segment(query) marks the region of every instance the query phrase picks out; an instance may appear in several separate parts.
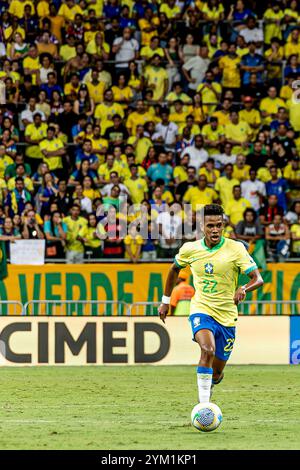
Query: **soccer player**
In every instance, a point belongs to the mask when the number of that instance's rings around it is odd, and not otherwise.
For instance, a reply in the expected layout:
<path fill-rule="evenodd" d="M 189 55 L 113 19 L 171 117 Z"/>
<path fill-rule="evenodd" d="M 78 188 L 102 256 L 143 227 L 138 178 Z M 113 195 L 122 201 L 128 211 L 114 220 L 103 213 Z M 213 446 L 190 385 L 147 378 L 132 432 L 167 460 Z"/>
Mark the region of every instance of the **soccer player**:
<path fill-rule="evenodd" d="M 264 283 L 255 263 L 242 243 L 222 236 L 224 225 L 224 212 L 222 207 L 216 204 L 204 205 L 203 228 L 204 238 L 191 242 L 185 243 L 180 249 L 169 271 L 161 304 L 158 310 L 161 319 L 164 323 L 168 313 L 171 293 L 181 269 L 189 265 L 194 279 L 195 294 L 191 301 L 189 318 L 191 325 L 194 339 L 200 346 L 201 354 L 197 372 L 198 395 L 200 404 L 210 402 L 212 385 L 220 383 L 224 376 L 224 368 L 233 348 L 235 337 L 235 327 L 238 316 L 237 305 L 245 299 L 247 292 L 255 290 Z M 237 287 L 239 272 L 245 273 L 250 279 L 247 284 Z"/>

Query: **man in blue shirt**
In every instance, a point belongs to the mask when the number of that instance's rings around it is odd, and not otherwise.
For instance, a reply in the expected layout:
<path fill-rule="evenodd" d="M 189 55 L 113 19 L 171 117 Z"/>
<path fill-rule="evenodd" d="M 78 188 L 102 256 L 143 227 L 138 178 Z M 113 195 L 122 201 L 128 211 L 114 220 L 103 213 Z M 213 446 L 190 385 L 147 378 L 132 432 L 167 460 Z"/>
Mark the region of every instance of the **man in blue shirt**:
<path fill-rule="evenodd" d="M 288 194 L 290 190 L 287 183 L 286 179 L 282 178 L 278 178 L 278 170 L 276 166 L 272 166 L 269 171 L 270 171 L 271 179 L 270 181 L 266 183 L 266 190 L 267 196 L 276 195 L 278 199 L 278 206 L 282 208 L 286 213 L 287 209 L 287 204 Z"/>
<path fill-rule="evenodd" d="M 244 55 L 241 61 L 241 71 L 243 71 L 243 85 L 248 85 L 250 82 L 250 77 L 251 73 L 256 73 L 257 77 L 257 84 L 263 84 L 264 59 L 261 55 L 256 53 L 256 46 L 255 42 L 250 42 L 248 45 L 249 49 L 249 53 Z"/>
<path fill-rule="evenodd" d="M 52 93 L 55 91 L 56 91 L 61 95 L 63 94 L 63 90 L 62 89 L 57 83 L 57 77 L 55 72 L 50 72 L 47 74 L 48 82 L 41 85 L 40 89 L 46 92 L 47 96 L 47 99 L 50 101 L 52 97 Z"/>
<path fill-rule="evenodd" d="M 162 152 L 159 155 L 158 159 L 158 163 L 151 164 L 149 168 L 148 167 L 147 175 L 151 180 L 153 187 L 155 182 L 159 179 L 163 179 L 166 185 L 167 186 L 168 186 L 173 176 L 173 170 L 171 166 L 167 162 L 167 157 L 166 153 Z"/>

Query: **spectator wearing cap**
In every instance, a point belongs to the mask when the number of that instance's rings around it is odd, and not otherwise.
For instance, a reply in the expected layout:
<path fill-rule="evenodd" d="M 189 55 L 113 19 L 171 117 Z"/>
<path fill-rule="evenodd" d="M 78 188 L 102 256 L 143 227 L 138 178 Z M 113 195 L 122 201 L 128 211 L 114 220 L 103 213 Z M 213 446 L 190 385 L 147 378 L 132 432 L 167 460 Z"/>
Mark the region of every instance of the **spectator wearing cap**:
<path fill-rule="evenodd" d="M 244 109 L 240 110 L 239 113 L 239 117 L 241 121 L 244 121 L 248 123 L 252 132 L 253 138 L 255 138 L 261 125 L 261 118 L 260 114 L 258 110 L 254 108 L 254 101 L 252 97 L 251 96 L 247 96 L 242 99 L 244 100 L 243 101 Z"/>
<path fill-rule="evenodd" d="M 182 270 L 179 273 L 177 281 L 172 293 L 170 301 L 171 311 L 171 315 L 178 316 L 188 316 L 190 312 L 190 302 L 195 292 L 194 288 L 188 284 L 189 275 L 186 271 Z"/>

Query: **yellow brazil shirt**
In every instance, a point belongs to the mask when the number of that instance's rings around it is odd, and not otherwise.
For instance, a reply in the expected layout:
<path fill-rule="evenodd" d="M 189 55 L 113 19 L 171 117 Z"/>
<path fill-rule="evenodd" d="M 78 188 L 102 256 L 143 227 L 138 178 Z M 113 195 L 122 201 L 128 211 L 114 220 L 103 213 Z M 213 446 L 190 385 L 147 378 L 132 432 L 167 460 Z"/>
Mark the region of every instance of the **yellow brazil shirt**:
<path fill-rule="evenodd" d="M 128 234 L 128 235 L 125 236 L 124 241 L 125 246 L 130 246 L 132 254 L 135 255 L 136 255 L 139 246 L 143 245 L 143 239 L 141 235 L 136 235 L 136 237 L 132 237 L 134 236 Z M 125 258 L 128 259 L 130 258 L 127 252 L 125 252 Z"/>
<path fill-rule="evenodd" d="M 245 110 L 247 109 L 241 109 L 243 110 L 239 111 L 239 118 L 240 120 L 248 123 L 250 127 L 253 125 L 260 125 L 261 123 L 261 118 L 260 114 L 258 110 L 253 108 L 249 111 Z M 256 130 L 252 129 L 252 132 L 254 133 L 258 132 Z"/>
<path fill-rule="evenodd" d="M 71 8 L 68 7 L 67 4 L 63 3 L 60 8 L 58 12 L 58 15 L 63 17 L 66 19 L 64 20 L 73 21 L 74 19 L 76 14 L 80 14 L 84 17 L 84 13 L 80 6 L 76 4 Z"/>
<path fill-rule="evenodd" d="M 41 68 L 41 67 L 38 56 L 37 58 L 32 58 L 28 56 L 29 57 L 25 57 L 23 61 L 23 68 L 26 69 L 26 68 L 30 70 L 36 70 Z M 37 81 L 36 77 L 36 73 L 32 74 L 32 84 L 35 85 L 36 85 Z"/>
<path fill-rule="evenodd" d="M 197 91 L 201 96 L 203 105 L 207 105 L 208 109 L 208 113 L 210 114 L 215 111 L 216 107 L 216 106 L 219 102 L 219 100 L 216 94 L 216 93 L 222 95 L 221 94 L 222 90 L 222 86 L 218 83 L 214 81 L 211 85 L 215 91 L 216 92 L 215 94 L 213 90 L 212 89 L 207 87 L 205 83 L 202 83 L 198 85 Z"/>
<path fill-rule="evenodd" d="M 257 179 L 258 179 L 263 182 L 266 183 L 272 179 L 270 173 L 269 169 L 265 167 L 260 167 L 257 172 Z M 282 177 L 282 173 L 280 169 L 278 169 L 278 177 Z"/>
<path fill-rule="evenodd" d="M 33 183 L 31 179 L 27 177 L 23 177 L 24 184 L 26 189 L 31 192 L 32 191 L 34 190 Z M 11 191 L 15 188 L 15 181 L 16 177 L 13 177 L 8 180 L 7 185 L 8 190 Z"/>
<path fill-rule="evenodd" d="M 201 209 L 204 205 L 214 203 L 212 202 L 218 198 L 216 191 L 214 189 L 207 187 L 203 190 L 202 190 L 198 187 L 193 187 L 188 189 L 184 195 L 184 201 L 191 204 L 193 212 L 194 211 Z"/>
<path fill-rule="evenodd" d="M 34 5 L 32 1 L 28 0 L 27 0 L 24 2 L 22 2 L 18 0 L 12 0 L 9 7 L 8 12 L 13 16 L 15 16 L 19 18 L 20 20 L 24 15 L 24 9 L 26 5 L 30 5 L 32 9 L 31 10 L 32 15 L 34 15 L 35 11 Z"/>
<path fill-rule="evenodd" d="M 214 185 L 216 181 L 220 176 L 220 171 L 217 169 L 213 169 L 212 171 L 208 171 L 205 167 L 203 167 L 199 169 L 198 175 L 204 175 L 206 176 L 208 185 Z"/>
<path fill-rule="evenodd" d="M 77 238 L 82 228 L 83 228 L 87 225 L 87 221 L 84 217 L 80 217 L 76 220 L 72 220 L 71 216 L 66 216 L 63 220 L 67 227 L 67 233 L 66 237 L 67 247 L 68 250 L 83 253 L 84 249 L 83 245 Z"/>
<path fill-rule="evenodd" d="M 139 178 L 138 178 L 134 180 L 130 178 L 129 179 L 125 179 L 124 184 L 128 189 L 133 203 L 136 204 L 140 203 L 143 201 L 145 193 L 149 192 L 148 191 L 148 187 L 146 182 L 145 179 Z"/>
<path fill-rule="evenodd" d="M 173 175 L 174 179 L 177 178 L 178 178 L 179 182 L 180 183 L 184 181 L 187 181 L 188 177 L 186 169 L 182 166 L 177 166 L 174 168 Z"/>
<path fill-rule="evenodd" d="M 190 267 L 193 277 L 193 282 L 195 290 L 195 294 L 191 301 L 190 315 L 203 313 L 213 317 L 218 322 L 227 327 L 235 326 L 238 316 L 237 307 L 234 302 L 233 298 L 238 285 L 238 276 L 240 272 L 247 274 L 258 268 L 242 243 L 231 239 L 222 237 L 220 243 L 212 248 L 207 247 L 204 239 L 186 243 L 181 248 L 175 258 L 175 262 L 180 268 Z M 192 315 L 190 320 L 193 321 Z"/>
<path fill-rule="evenodd" d="M 217 111 L 215 111 L 212 115 L 213 117 L 217 117 L 218 121 L 218 124 L 223 126 L 227 125 L 231 123 L 230 118 L 230 113 L 225 113 L 221 110 Z"/>
<path fill-rule="evenodd" d="M 42 18 L 48 16 L 50 12 L 49 7 L 49 2 L 42 0 L 43 1 L 39 1 L 39 2 L 37 5 L 37 14 L 39 18 Z"/>
<path fill-rule="evenodd" d="M 111 168 L 108 167 L 107 163 L 105 163 L 99 166 L 98 171 L 98 173 L 99 177 L 103 177 L 106 181 L 110 180 L 110 176 L 111 172 L 117 172 L 119 176 L 121 176 L 122 168 L 117 162 L 114 162 Z"/>
<path fill-rule="evenodd" d="M 179 15 L 181 11 L 179 6 L 178 5 L 174 5 L 174 6 L 172 9 L 167 3 L 163 3 L 160 7 L 160 12 L 165 13 L 168 19 L 172 19 Z"/>
<path fill-rule="evenodd" d="M 250 165 L 245 164 L 243 168 L 238 168 L 236 164 L 235 164 L 233 168 L 233 174 L 232 176 L 240 181 L 240 182 L 248 180 L 249 178 Z"/>
<path fill-rule="evenodd" d="M 143 126 L 148 122 L 153 120 L 152 116 L 149 112 L 143 113 L 142 114 L 135 111 L 131 113 L 130 113 L 127 119 L 126 126 L 129 131 L 134 135 L 136 135 L 136 129 L 138 125 L 143 125 Z"/>
<path fill-rule="evenodd" d="M 291 234 L 295 234 L 296 237 L 300 237 L 300 224 L 293 224 L 290 230 Z M 292 252 L 300 254 L 300 240 L 296 241 L 297 240 L 293 241 L 292 239 Z"/>
<path fill-rule="evenodd" d="M 229 124 L 225 125 L 225 133 L 226 139 L 229 139 L 242 143 L 249 141 L 252 133 L 250 128 L 247 122 L 243 121 L 239 121 L 236 125 L 231 122 Z M 242 147 L 241 145 L 234 145 L 231 153 L 236 154 L 241 153 L 245 153 L 245 151 Z"/>
<path fill-rule="evenodd" d="M 145 58 L 146 60 L 150 60 L 153 56 L 157 54 L 158 55 L 162 58 L 164 58 L 165 54 L 164 55 L 164 50 L 160 47 L 153 49 L 149 46 L 143 46 L 140 52 L 141 57 Z"/>
<path fill-rule="evenodd" d="M 68 45 L 69 44 L 65 44 L 60 47 L 60 51 L 59 52 L 62 59 L 63 60 L 66 62 L 69 60 L 70 60 L 76 56 L 76 48 Z"/>
<path fill-rule="evenodd" d="M 103 135 L 108 127 L 112 126 L 114 124 L 113 123 L 112 119 L 114 115 L 119 114 L 123 119 L 124 115 L 124 112 L 122 106 L 118 103 L 114 103 L 110 106 L 108 106 L 104 103 L 100 103 L 102 104 L 98 104 L 95 110 L 94 117 L 100 121 L 101 129 L 101 134 Z"/>
<path fill-rule="evenodd" d="M 213 141 L 218 141 L 225 133 L 224 128 L 222 125 L 218 125 L 216 129 L 213 129 L 210 124 L 205 124 L 202 129 L 202 136 L 207 139 Z M 209 154 L 215 154 L 216 152 L 216 148 L 211 148 L 207 147 L 207 150 Z"/>
<path fill-rule="evenodd" d="M 294 131 L 299 132 L 300 132 L 300 108 L 299 103 L 293 101 L 295 100 L 291 99 L 287 101 L 286 107 L 288 108 L 289 114 L 289 119 Z M 299 94 L 298 97 L 299 99 Z"/>
<path fill-rule="evenodd" d="M 266 22 L 264 32 L 264 40 L 266 44 L 270 44 L 271 40 L 273 37 L 277 37 L 278 39 L 282 39 L 282 27 L 280 24 L 272 23 L 267 24 Z M 284 12 L 281 10 L 277 11 L 279 12 L 274 12 L 272 8 L 268 8 L 265 12 L 262 19 L 267 20 L 280 21 L 282 20 L 284 16 Z"/>
<path fill-rule="evenodd" d="M 101 58 L 102 58 L 102 49 L 98 46 L 97 45 L 95 39 L 93 39 L 87 44 L 86 49 L 86 51 L 88 54 L 95 55 L 95 54 Z M 110 52 L 110 46 L 105 41 L 102 45 L 104 52 L 106 52 L 108 55 Z"/>
<path fill-rule="evenodd" d="M 271 97 L 266 97 L 261 100 L 260 106 L 260 110 L 261 112 L 265 112 L 269 114 L 275 114 L 278 112 L 278 108 L 281 107 L 286 107 L 285 103 L 281 98 L 277 97 L 273 99 L 269 98 Z M 269 117 L 264 118 L 264 123 L 266 124 L 270 124 L 273 119 L 271 116 L 267 116 Z"/>
<path fill-rule="evenodd" d="M 138 22 L 139 29 L 141 30 L 141 43 L 144 47 L 144 45 L 149 45 L 152 37 L 157 35 L 157 29 L 154 27 L 159 25 L 159 19 L 156 17 L 154 17 L 151 22 L 144 18 L 139 19 Z"/>
<path fill-rule="evenodd" d="M 88 82 L 87 85 L 89 93 L 91 99 L 93 99 L 95 104 L 98 104 L 102 102 L 103 100 L 103 95 L 106 87 L 104 82 L 99 82 L 99 83 L 95 85 L 92 82 Z"/>
<path fill-rule="evenodd" d="M 79 230 L 79 236 L 86 239 L 87 241 L 83 244 L 86 246 L 93 248 L 98 248 L 101 246 L 102 242 L 96 235 L 95 237 L 96 228 L 94 227 L 89 227 L 86 225 Z"/>
<path fill-rule="evenodd" d="M 246 199 L 242 197 L 238 200 L 232 198 L 229 200 L 225 208 L 225 212 L 228 217 L 230 217 L 230 220 L 233 225 L 237 225 L 239 222 L 243 220 L 243 215 L 245 210 L 248 208 L 252 207 L 251 203 Z"/>
<path fill-rule="evenodd" d="M 33 123 L 29 124 L 28 124 L 25 130 L 25 136 L 31 138 L 29 139 L 34 140 L 41 141 L 45 139 L 47 135 L 47 129 L 48 127 L 46 123 L 41 123 L 41 126 L 37 128 Z M 26 156 L 27 156 L 31 158 L 39 158 L 39 159 L 43 158 L 43 156 L 40 149 L 38 144 L 34 145 L 30 145 L 26 146 Z"/>
<path fill-rule="evenodd" d="M 1 159 L 0 157 L 0 178 L 4 178 L 5 171 L 8 166 L 14 164 L 14 160 L 10 157 L 8 155 L 4 155 Z"/>
<path fill-rule="evenodd" d="M 51 140 L 46 139 L 41 141 L 39 145 L 40 147 L 40 151 L 45 150 L 49 152 L 53 152 L 64 148 L 64 145 L 62 141 L 58 138 L 53 138 L 55 139 Z M 43 156 L 43 160 L 48 164 L 49 168 L 50 171 L 62 168 L 62 160 L 61 156 L 59 156 L 47 157 Z"/>
<path fill-rule="evenodd" d="M 235 88 L 239 88 L 241 84 L 241 81 L 239 65 L 241 61 L 241 57 L 237 56 L 232 58 L 228 56 L 223 56 L 219 61 L 219 65 L 223 72 L 222 79 L 222 83 L 223 87 Z"/>
<path fill-rule="evenodd" d="M 164 92 L 164 85 L 166 80 L 168 80 L 168 76 L 167 72 L 164 68 L 160 67 L 147 66 L 145 70 L 145 72 L 144 76 L 147 81 L 149 86 L 153 85 L 155 87 L 152 89 L 153 93 L 153 101 L 157 101 L 163 98 Z"/>
<path fill-rule="evenodd" d="M 233 194 L 233 187 L 236 185 L 240 185 L 240 181 L 234 178 L 230 179 L 229 180 L 226 176 L 222 176 L 217 179 L 215 186 L 215 190 L 219 193 L 223 208 L 225 208 L 228 201 L 232 198 Z"/>
<path fill-rule="evenodd" d="M 281 98 L 286 101 L 290 100 L 292 97 L 294 90 L 288 85 L 283 85 L 280 90 L 280 98 Z"/>
<path fill-rule="evenodd" d="M 147 155 L 149 148 L 153 146 L 152 140 L 147 137 L 141 137 L 143 138 L 139 138 L 135 148 L 135 151 L 136 163 L 141 164 L 143 161 Z M 128 138 L 127 143 L 131 145 L 135 144 L 136 138 L 135 136 L 132 136 Z"/>

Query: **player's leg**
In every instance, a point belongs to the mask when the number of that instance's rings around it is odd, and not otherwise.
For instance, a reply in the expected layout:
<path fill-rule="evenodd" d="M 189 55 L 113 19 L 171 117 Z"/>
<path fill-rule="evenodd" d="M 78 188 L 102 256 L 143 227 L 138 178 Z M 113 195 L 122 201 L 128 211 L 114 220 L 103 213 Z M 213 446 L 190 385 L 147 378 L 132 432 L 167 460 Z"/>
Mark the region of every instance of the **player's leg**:
<path fill-rule="evenodd" d="M 206 329 L 204 328 L 196 332 L 194 337 L 195 341 L 199 344 L 201 350 L 201 354 L 197 371 L 198 398 L 200 403 L 206 403 L 210 401 L 211 388 L 212 382 L 213 370 L 213 366 L 215 350 L 215 340 L 214 335 L 212 330 Z"/>
<path fill-rule="evenodd" d="M 224 372 L 223 371 L 227 362 L 227 361 L 219 359 L 219 358 L 215 356 L 214 359 L 212 369 L 213 367 L 213 372 L 212 383 L 215 385 L 219 384 L 222 380 L 224 376 Z"/>
<path fill-rule="evenodd" d="M 213 370 L 212 384 L 211 391 L 210 399 L 212 395 L 212 390 L 214 386 L 219 384 L 222 380 L 224 376 L 224 369 L 232 351 L 235 339 L 235 327 L 226 327 L 222 325 L 218 324 L 215 334 L 215 342 L 216 346 L 215 351 L 215 355 L 212 366 Z"/>

